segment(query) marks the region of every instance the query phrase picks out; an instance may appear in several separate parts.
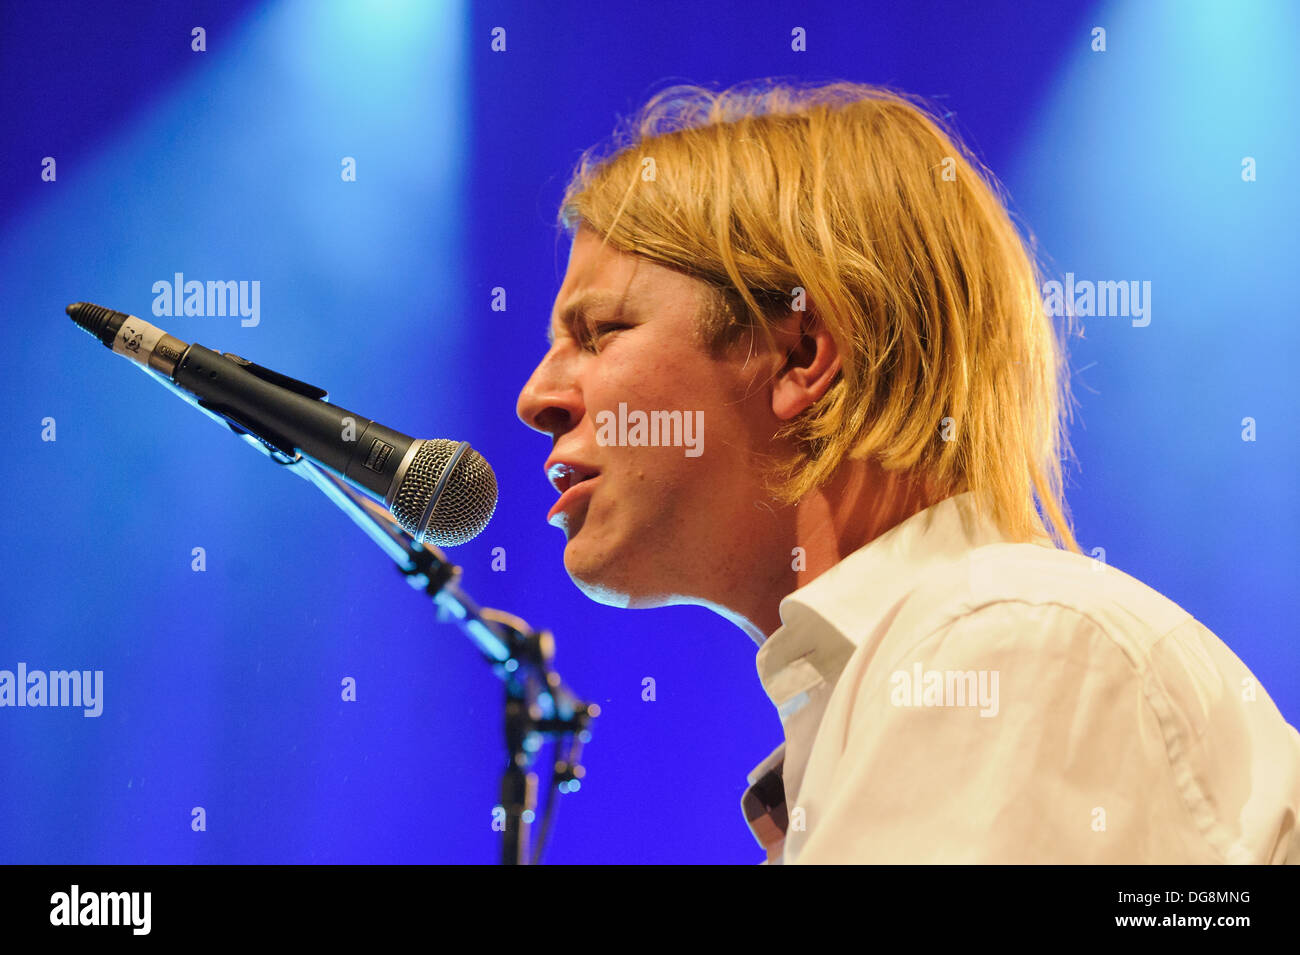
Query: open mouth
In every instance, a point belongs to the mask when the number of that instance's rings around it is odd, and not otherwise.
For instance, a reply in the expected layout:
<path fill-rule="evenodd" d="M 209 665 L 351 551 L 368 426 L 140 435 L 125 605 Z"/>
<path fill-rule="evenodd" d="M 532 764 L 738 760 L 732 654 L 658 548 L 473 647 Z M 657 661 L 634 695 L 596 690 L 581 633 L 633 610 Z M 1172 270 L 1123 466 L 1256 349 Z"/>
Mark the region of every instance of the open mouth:
<path fill-rule="evenodd" d="M 599 471 L 566 462 L 557 462 L 547 470 L 548 479 L 559 493 L 559 497 L 552 506 L 546 519 L 549 524 L 559 526 L 562 522 L 566 527 L 566 533 L 570 532 L 567 522 L 573 519 L 566 515 L 577 505 L 590 496 L 590 491 L 583 486 L 594 481 L 599 475 Z"/>
<path fill-rule="evenodd" d="M 552 486 L 562 495 L 572 487 L 597 476 L 599 472 L 582 466 L 564 462 L 557 462 L 548 469 L 547 476 Z"/>

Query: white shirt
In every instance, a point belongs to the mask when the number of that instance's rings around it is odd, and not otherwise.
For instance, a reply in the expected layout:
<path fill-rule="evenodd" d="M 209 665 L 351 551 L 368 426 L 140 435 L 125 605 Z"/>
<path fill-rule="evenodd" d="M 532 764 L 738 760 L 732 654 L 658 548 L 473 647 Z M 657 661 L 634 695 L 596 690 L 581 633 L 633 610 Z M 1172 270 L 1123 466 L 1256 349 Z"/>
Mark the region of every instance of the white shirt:
<path fill-rule="evenodd" d="M 1247 668 L 1217 637 L 1184 610 L 1146 585 L 1099 561 L 1041 543 L 1013 543 L 975 512 L 970 493 L 937 503 L 893 528 L 781 601 L 782 626 L 757 650 L 757 673 L 782 720 L 786 741 L 750 774 L 742 809 L 771 863 L 1300 863 L 1300 739 Z"/>

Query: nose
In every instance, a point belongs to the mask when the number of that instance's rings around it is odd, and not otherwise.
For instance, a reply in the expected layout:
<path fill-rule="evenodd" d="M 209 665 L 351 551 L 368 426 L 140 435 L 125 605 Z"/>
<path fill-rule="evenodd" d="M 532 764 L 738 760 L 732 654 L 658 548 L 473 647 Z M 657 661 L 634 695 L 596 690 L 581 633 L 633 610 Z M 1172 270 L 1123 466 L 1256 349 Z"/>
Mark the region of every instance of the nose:
<path fill-rule="evenodd" d="M 517 401 L 516 414 L 527 427 L 557 439 L 577 425 L 584 413 L 581 391 L 553 349 L 539 364 L 523 387 Z"/>

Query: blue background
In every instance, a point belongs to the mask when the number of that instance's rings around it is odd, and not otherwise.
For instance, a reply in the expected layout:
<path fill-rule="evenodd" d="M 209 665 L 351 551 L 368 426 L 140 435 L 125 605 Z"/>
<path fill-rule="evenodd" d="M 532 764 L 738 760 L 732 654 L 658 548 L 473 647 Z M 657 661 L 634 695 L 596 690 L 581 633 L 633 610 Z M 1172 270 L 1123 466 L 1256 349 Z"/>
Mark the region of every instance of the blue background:
<path fill-rule="evenodd" d="M 380 552 L 308 485 L 274 466 L 73 328 L 62 308 L 83 299 L 151 318 L 152 283 L 173 277 L 261 282 L 261 324 L 247 328 L 231 316 L 156 319 L 169 332 L 327 387 L 337 403 L 417 436 L 467 438 L 494 464 L 503 494 L 495 519 L 477 540 L 451 552 L 475 598 L 557 631 L 560 671 L 579 693 L 601 704 L 582 792 L 563 797 L 548 862 L 756 862 L 761 856 L 738 812 L 744 774 L 780 741 L 780 722 L 757 682 L 749 638 L 701 609 L 620 612 L 586 602 L 562 571 L 562 534 L 543 522 L 554 495 L 540 470 L 550 444 L 514 419 L 515 396 L 538 358 L 568 249 L 553 225 L 556 204 L 578 153 L 668 82 L 728 83 L 767 75 L 888 83 L 938 102 L 1006 185 L 1058 275 L 1153 282 L 1151 325 L 1092 318 L 1071 348 L 1077 402 L 1069 492 L 1081 544 L 1180 603 L 1222 637 L 1261 679 L 1291 723 L 1300 722 L 1296 635 L 1297 247 L 1300 68 L 1290 51 L 1300 16 L 1288 3 L 866 4 L 275 2 L 131 5 L 7 3 L 0 8 L 0 274 L 8 357 L 0 385 L 5 427 L 1 668 L 104 670 L 104 716 L 59 709 L 0 709 L 0 862 L 496 862 L 499 837 L 490 824 L 502 767 L 501 688 L 459 631 L 441 624 Z M 341 702 L 340 680 L 356 678 L 358 702 Z M 1257 159 L 1258 182 L 1241 181 L 1242 157 Z M 1107 52 L 1091 51 L 1092 27 L 1107 28 Z M 807 52 L 791 51 L 792 27 L 807 29 Z M 191 51 L 192 27 L 206 28 L 207 52 Z M 357 182 L 341 181 L 342 157 L 356 158 Z M 506 28 L 506 52 L 490 51 L 492 28 Z M 207 831 L 191 831 L 192 807 L 205 807 Z M 1257 420 L 1258 441 L 1240 440 L 1245 416 Z M 57 181 L 40 180 L 45 156 L 57 159 Z M 192 548 L 206 549 L 206 572 L 191 571 Z M 644 677 L 657 680 L 657 701 L 641 701 Z M 56 419 L 57 441 L 41 440 L 44 418 Z M 490 308 L 496 286 L 506 288 L 506 312 Z M 505 572 L 489 567 L 496 547 L 506 548 Z"/>

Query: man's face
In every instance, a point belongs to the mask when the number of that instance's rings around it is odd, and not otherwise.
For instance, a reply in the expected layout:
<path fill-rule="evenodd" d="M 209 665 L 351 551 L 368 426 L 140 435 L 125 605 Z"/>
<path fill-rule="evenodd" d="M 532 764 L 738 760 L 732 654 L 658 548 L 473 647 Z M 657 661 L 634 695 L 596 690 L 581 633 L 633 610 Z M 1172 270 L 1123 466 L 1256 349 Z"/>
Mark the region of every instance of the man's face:
<path fill-rule="evenodd" d="M 741 573 L 763 522 L 762 464 L 754 452 L 773 452 L 772 435 L 778 426 L 765 385 L 774 367 L 768 356 L 750 354 L 748 337 L 719 356 L 708 350 L 698 329 L 706 286 L 698 280 L 639 257 L 603 246 L 596 233 L 582 227 L 575 236 L 568 267 L 552 313 L 551 346 L 520 394 L 516 411 L 525 424 L 552 437 L 555 445 L 544 467 L 561 494 L 547 520 L 566 532 L 565 567 L 576 584 L 593 599 L 616 606 L 651 606 L 715 598 L 727 575 Z M 645 416 L 644 434 L 637 435 L 638 413 Z"/>

